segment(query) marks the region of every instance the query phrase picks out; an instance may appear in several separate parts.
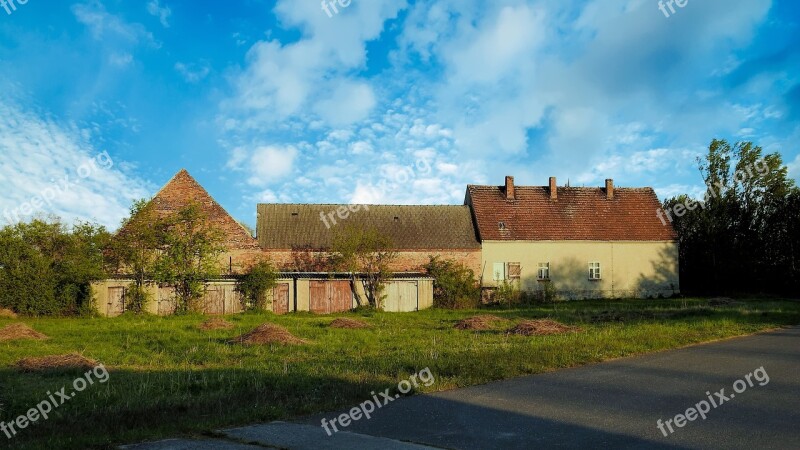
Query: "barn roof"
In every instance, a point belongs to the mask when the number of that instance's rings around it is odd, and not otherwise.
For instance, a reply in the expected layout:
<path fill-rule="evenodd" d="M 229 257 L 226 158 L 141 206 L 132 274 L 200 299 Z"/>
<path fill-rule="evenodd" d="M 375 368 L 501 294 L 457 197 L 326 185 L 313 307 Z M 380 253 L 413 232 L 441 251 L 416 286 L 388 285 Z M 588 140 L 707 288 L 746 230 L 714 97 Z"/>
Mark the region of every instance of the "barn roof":
<path fill-rule="evenodd" d="M 156 214 L 162 217 L 176 212 L 194 202 L 198 204 L 209 220 L 213 224 L 224 233 L 223 245 L 229 250 L 259 249 L 258 243 L 243 226 L 234 220 L 186 170 L 182 168 L 149 202 L 147 207 L 155 209 Z M 124 225 L 118 233 L 125 233 Z M 130 220 L 136 220 L 135 216 Z"/>
<path fill-rule="evenodd" d="M 677 239 L 670 222 L 664 223 L 655 215 L 661 204 L 652 188 L 613 188 L 613 198 L 609 199 L 604 188 L 556 187 L 557 199 L 551 199 L 549 186 L 513 186 L 514 200 L 507 199 L 505 186 L 483 186 L 469 185 L 467 189 L 466 202 L 472 204 L 481 241 L 492 240 L 587 240 L 610 241 L 669 241 Z"/>
<path fill-rule="evenodd" d="M 307 246 L 317 249 L 329 248 L 336 231 L 348 226 L 372 228 L 391 238 L 396 250 L 452 249 L 480 249 L 480 244 L 477 240 L 469 208 L 463 205 L 443 206 L 361 205 L 345 219 L 341 219 L 334 214 L 333 221 L 328 214 L 342 208 L 356 207 L 356 205 L 323 204 L 258 204 L 257 234 L 260 245 L 266 249 L 288 249 Z M 322 220 L 321 214 L 325 215 L 329 226 Z"/>

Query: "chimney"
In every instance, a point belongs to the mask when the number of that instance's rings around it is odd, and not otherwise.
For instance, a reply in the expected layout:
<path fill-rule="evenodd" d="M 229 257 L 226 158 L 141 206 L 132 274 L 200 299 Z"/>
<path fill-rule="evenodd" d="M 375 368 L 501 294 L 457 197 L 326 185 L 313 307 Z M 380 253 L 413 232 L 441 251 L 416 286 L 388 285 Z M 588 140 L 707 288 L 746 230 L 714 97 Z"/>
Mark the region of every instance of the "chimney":
<path fill-rule="evenodd" d="M 514 177 L 512 176 L 506 176 L 505 179 L 505 185 L 506 199 L 509 200 L 515 200 L 515 196 Z"/>
<path fill-rule="evenodd" d="M 607 199 L 609 200 L 613 200 L 614 196 L 614 188 L 613 179 L 606 179 L 605 183 L 606 187 L 606 191 Z"/>
<path fill-rule="evenodd" d="M 557 190 L 556 177 L 551 177 L 550 176 L 549 181 L 550 199 L 554 201 L 557 200 Z"/>

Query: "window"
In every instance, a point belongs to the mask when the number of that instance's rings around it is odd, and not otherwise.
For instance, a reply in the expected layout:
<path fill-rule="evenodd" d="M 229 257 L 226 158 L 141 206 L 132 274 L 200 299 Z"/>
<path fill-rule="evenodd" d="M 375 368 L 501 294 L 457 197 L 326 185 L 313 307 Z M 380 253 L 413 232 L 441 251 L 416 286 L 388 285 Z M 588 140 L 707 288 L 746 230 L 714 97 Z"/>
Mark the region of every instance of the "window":
<path fill-rule="evenodd" d="M 498 225 L 498 229 L 502 231 L 502 230 L 506 230 L 506 227 L 505 222 L 499 222 Z"/>
<path fill-rule="evenodd" d="M 521 277 L 521 264 L 518 262 L 509 262 L 507 265 L 507 278 L 511 281 L 519 281 Z"/>
<path fill-rule="evenodd" d="M 505 263 L 501 262 L 497 262 L 493 264 L 493 281 L 505 281 L 506 277 L 505 268 Z"/>
<path fill-rule="evenodd" d="M 539 263 L 538 268 L 538 279 L 541 280 L 549 280 L 550 278 L 550 266 L 549 262 L 545 262 L 547 263 Z"/>
<path fill-rule="evenodd" d="M 601 271 L 600 262 L 590 262 L 589 265 L 589 279 L 592 280 L 600 280 L 601 278 Z"/>

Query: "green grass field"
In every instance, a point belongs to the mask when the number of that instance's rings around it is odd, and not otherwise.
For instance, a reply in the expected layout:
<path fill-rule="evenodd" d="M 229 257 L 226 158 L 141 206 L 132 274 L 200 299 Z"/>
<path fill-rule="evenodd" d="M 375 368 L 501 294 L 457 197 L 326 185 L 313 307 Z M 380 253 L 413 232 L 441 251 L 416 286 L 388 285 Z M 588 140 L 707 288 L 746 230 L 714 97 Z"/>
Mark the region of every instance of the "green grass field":
<path fill-rule="evenodd" d="M 427 367 L 437 380 L 427 391 L 443 390 L 673 348 L 800 323 L 800 302 L 774 300 L 743 300 L 734 305 L 710 307 L 704 299 L 592 301 L 510 309 L 470 311 L 429 310 L 417 313 L 355 313 L 342 315 L 362 319 L 374 327 L 370 329 L 333 329 L 326 327 L 336 316 L 249 314 L 227 317 L 237 329 L 204 333 L 196 328 L 205 317 L 122 317 L 114 319 L 0 319 L 0 327 L 20 321 L 51 337 L 47 340 L 0 342 L 0 420 L 10 422 L 65 385 L 69 391 L 76 374 L 33 374 L 17 371 L 12 364 L 24 357 L 79 352 L 106 365 L 111 373 L 109 382 L 91 386 L 54 411 L 49 419 L 23 430 L 10 441 L 0 433 L 0 447 L 46 449 L 109 448 L 113 445 L 181 435 L 197 435 L 220 428 L 288 418 L 355 405 L 371 397 L 370 392 L 396 386 L 398 382 Z M 456 320 L 488 312 L 515 321 L 530 318 L 551 318 L 583 329 L 579 333 L 534 337 L 508 335 L 501 329 L 477 332 L 453 330 Z M 244 347 L 226 344 L 226 340 L 266 322 L 278 323 L 311 343 L 299 346 Z"/>

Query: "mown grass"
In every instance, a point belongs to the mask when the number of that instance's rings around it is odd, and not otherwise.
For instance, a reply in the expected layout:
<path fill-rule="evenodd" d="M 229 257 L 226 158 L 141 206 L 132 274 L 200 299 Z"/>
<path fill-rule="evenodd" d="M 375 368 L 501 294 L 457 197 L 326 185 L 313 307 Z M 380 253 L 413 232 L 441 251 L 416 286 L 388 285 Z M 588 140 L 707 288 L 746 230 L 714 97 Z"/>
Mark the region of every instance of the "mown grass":
<path fill-rule="evenodd" d="M 457 320 L 488 312 L 430 310 L 417 313 L 367 313 L 339 315 L 359 318 L 374 326 L 369 329 L 334 329 L 326 327 L 336 316 L 249 314 L 226 317 L 237 329 L 205 332 L 196 329 L 205 317 L 122 317 L 114 319 L 0 319 L 0 327 L 20 320 L 51 337 L 45 341 L 0 342 L 0 420 L 10 422 L 65 385 L 70 391 L 75 374 L 23 374 L 12 367 L 22 357 L 80 352 L 107 365 L 112 375 L 106 384 L 95 384 L 56 410 L 48 420 L 29 427 L 10 440 L 0 433 L 0 447 L 42 449 L 109 448 L 113 445 L 180 435 L 199 435 L 218 428 L 300 416 L 353 405 L 425 368 L 429 367 L 437 380 L 428 390 L 442 390 L 666 349 L 800 323 L 800 303 L 776 300 L 746 300 L 734 305 L 710 307 L 704 299 L 569 302 L 565 304 L 487 311 L 515 322 L 533 318 L 549 318 L 582 328 L 580 333 L 533 337 L 508 335 L 501 330 L 473 332 L 452 329 Z M 312 341 L 308 345 L 245 347 L 226 344 L 226 340 L 268 321 L 285 326 L 296 336 Z"/>

